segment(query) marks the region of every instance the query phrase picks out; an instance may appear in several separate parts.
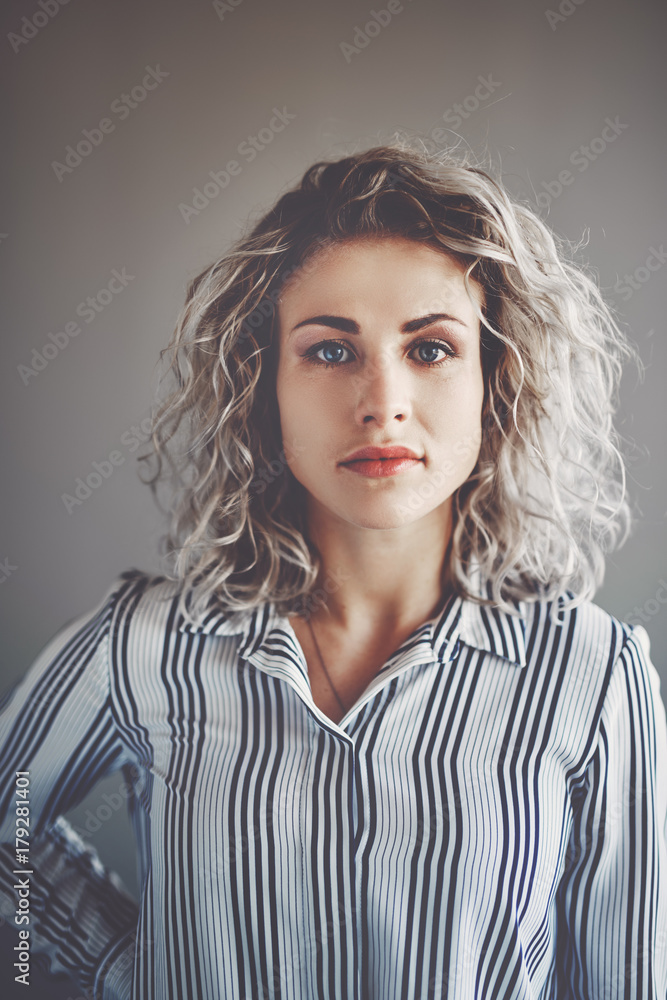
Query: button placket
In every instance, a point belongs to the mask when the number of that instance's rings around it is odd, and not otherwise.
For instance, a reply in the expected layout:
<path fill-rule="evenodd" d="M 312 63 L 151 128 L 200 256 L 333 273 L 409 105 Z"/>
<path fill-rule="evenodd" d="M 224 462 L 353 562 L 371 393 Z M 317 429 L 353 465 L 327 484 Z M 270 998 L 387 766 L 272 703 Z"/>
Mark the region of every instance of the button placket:
<path fill-rule="evenodd" d="M 307 943 L 305 957 L 307 963 L 308 997 L 319 997 L 317 975 L 317 948 L 326 950 L 325 968 L 334 960 L 342 986 L 341 995 L 359 1000 L 360 969 L 356 877 L 354 859 L 354 840 L 357 824 L 356 781 L 356 745 L 349 735 L 325 724 L 308 709 L 308 725 L 310 732 L 308 759 L 304 780 L 303 815 L 300 819 L 304 849 L 302 872 L 304 891 L 304 917 L 303 942 L 312 942 L 312 930 L 318 924 L 327 931 L 313 948 Z M 329 786 L 337 786 L 340 770 L 345 770 L 338 810 L 334 807 L 330 822 L 330 839 L 322 844 L 313 827 L 313 799 L 320 795 L 321 789 L 316 783 L 316 761 L 324 740 L 323 762 L 327 762 L 327 752 L 332 752 L 327 746 L 333 739 L 339 744 Z M 312 881 L 313 853 L 317 865 L 330 866 L 333 858 L 336 870 L 345 873 L 341 890 L 333 877 L 328 887 L 332 890 L 331 913 L 325 918 L 320 897 L 319 914 L 313 910 Z M 341 825 L 339 841 L 337 817 L 348 814 L 351 804 L 351 823 Z M 343 973 L 340 969 L 340 957 L 344 952 L 347 962 L 347 973 L 343 983 Z M 318 818 L 324 817 L 324 809 L 317 809 Z M 354 985 L 354 993 L 350 992 L 351 981 Z"/>

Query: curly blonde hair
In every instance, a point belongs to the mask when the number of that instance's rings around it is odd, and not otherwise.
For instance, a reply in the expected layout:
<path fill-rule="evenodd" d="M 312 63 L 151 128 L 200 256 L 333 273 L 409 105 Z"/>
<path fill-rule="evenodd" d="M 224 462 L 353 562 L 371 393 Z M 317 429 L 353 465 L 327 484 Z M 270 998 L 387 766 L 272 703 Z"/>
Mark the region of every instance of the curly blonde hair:
<path fill-rule="evenodd" d="M 234 248 L 193 279 L 168 349 L 170 392 L 155 411 L 150 452 L 140 460 L 156 464 L 147 481 L 158 501 L 162 485 L 170 491 L 171 527 L 164 539 L 171 564 L 168 576 L 181 584 L 180 611 L 193 622 L 213 603 L 233 614 L 273 600 L 281 614 L 289 613 L 313 590 L 321 568 L 319 553 L 307 535 L 304 489 L 289 470 L 283 448 L 276 395 L 276 305 L 283 290 L 299 279 L 322 248 L 357 238 L 399 236 L 424 243 L 465 264 L 466 288 L 471 277 L 485 290 L 485 304 L 476 310 L 482 326 L 482 358 L 485 383 L 481 449 L 474 471 L 453 497 L 454 528 L 449 553 L 448 575 L 458 594 L 515 611 L 515 602 L 562 598 L 570 606 L 591 598 L 603 579 L 606 553 L 626 539 L 630 524 L 623 459 L 612 420 L 624 359 L 635 355 L 586 269 L 572 262 L 572 248 L 556 237 L 529 207 L 512 200 L 499 181 L 460 154 L 381 146 L 336 161 L 315 163 Z"/>

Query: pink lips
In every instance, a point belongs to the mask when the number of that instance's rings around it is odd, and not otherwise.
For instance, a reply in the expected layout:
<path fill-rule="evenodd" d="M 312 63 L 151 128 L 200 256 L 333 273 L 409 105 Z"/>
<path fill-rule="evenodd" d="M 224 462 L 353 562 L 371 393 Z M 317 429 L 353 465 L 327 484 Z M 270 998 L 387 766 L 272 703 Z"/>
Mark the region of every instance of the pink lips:
<path fill-rule="evenodd" d="M 386 447 L 368 446 L 354 452 L 339 464 L 358 474 L 373 478 L 382 478 L 392 476 L 415 466 L 422 461 L 411 449 L 400 446 L 390 446 Z"/>

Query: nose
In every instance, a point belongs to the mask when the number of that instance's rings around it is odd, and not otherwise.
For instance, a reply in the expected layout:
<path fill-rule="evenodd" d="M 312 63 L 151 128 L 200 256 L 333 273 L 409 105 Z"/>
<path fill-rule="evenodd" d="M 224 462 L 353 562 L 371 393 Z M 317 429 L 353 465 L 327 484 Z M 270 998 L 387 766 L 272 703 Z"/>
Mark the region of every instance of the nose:
<path fill-rule="evenodd" d="M 405 422 L 412 412 L 409 379 L 404 367 L 387 352 L 367 359 L 360 373 L 356 375 L 357 387 L 356 420 L 361 426 L 375 421 L 380 427 L 386 426 L 394 420 Z"/>

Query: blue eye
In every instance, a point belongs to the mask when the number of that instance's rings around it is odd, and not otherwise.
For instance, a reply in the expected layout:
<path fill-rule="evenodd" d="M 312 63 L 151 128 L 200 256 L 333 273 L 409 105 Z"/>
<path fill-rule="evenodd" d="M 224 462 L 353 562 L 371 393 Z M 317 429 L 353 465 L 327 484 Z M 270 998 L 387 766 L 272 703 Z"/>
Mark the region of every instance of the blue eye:
<path fill-rule="evenodd" d="M 345 352 L 349 352 L 349 348 L 343 344 L 333 340 L 329 340 L 315 345 L 306 352 L 304 356 L 309 361 L 327 367 L 339 366 L 346 362 L 342 360 L 341 355 Z"/>
<path fill-rule="evenodd" d="M 343 343 L 333 340 L 327 340 L 311 347 L 303 356 L 309 362 L 326 367 L 340 367 L 349 363 L 354 357 L 349 347 Z M 409 354 L 417 351 L 420 357 L 415 359 L 424 367 L 437 367 L 458 356 L 449 344 L 435 340 L 421 340 L 412 345 Z M 437 358 L 438 352 L 444 353 L 444 357 Z M 353 358 L 345 358 L 346 353 Z"/>
<path fill-rule="evenodd" d="M 452 359 L 458 357 L 457 352 L 448 343 L 436 340 L 425 340 L 416 342 L 412 347 L 410 352 L 415 351 L 420 355 L 420 361 L 427 367 L 437 367 L 446 363 Z M 445 356 L 437 357 L 437 352 Z"/>
<path fill-rule="evenodd" d="M 339 344 L 334 342 L 331 342 L 321 347 L 316 353 L 323 355 L 323 360 L 327 363 L 335 363 L 341 361 L 341 355 L 345 352 L 346 348 Z"/>
<path fill-rule="evenodd" d="M 416 349 L 420 356 L 420 360 L 430 363 L 434 362 L 438 360 L 437 353 L 443 349 L 438 343 L 430 342 L 423 342 L 418 345 Z M 432 356 L 425 357 L 424 354 L 428 354 Z"/>

